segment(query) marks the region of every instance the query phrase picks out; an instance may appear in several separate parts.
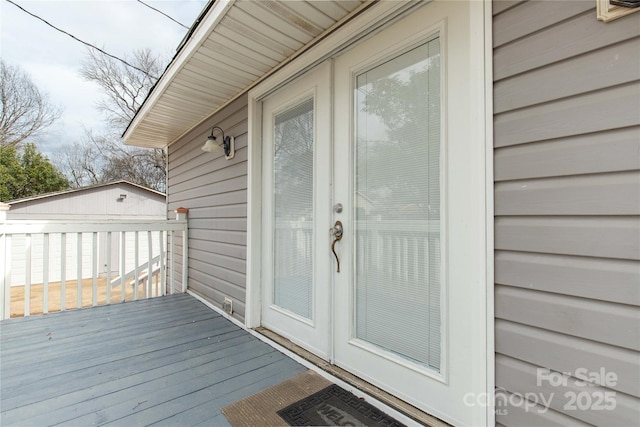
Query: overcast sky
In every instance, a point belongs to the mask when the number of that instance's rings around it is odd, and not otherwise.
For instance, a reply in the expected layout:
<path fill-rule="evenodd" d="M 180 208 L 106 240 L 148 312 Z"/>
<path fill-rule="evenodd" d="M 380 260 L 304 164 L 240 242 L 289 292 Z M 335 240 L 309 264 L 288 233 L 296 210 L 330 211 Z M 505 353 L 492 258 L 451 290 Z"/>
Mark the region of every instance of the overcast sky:
<path fill-rule="evenodd" d="M 41 22 L 4 0 L 0 0 L 0 55 L 9 64 L 18 65 L 30 75 L 37 86 L 48 93 L 51 101 L 63 108 L 63 115 L 43 136 L 34 139 L 40 150 L 54 160 L 57 146 L 82 140 L 84 128 L 98 130 L 104 129 L 103 115 L 95 108 L 101 94 L 97 85 L 84 81 L 80 76 L 79 71 L 86 56 L 87 47 Z M 56 0 L 40 1 L 14 0 L 14 2 L 58 27 L 89 43 L 93 44 L 112 54 L 122 58 L 139 48 L 148 48 L 171 59 L 187 30 L 164 16 L 135 0 Z M 148 4 L 160 10 L 190 28 L 208 0 L 143 0 Z"/>

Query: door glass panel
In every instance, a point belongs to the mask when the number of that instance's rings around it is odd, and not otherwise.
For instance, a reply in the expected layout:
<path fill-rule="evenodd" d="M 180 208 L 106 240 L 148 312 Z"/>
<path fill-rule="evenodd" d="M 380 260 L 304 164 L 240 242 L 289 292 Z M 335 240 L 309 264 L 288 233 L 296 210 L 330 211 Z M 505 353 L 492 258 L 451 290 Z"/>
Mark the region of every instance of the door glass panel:
<path fill-rule="evenodd" d="M 356 134 L 355 151 L 355 312 L 355 337 L 439 371 L 441 346 L 440 287 L 440 59 L 439 40 L 435 39 L 356 76 L 355 105 Z"/>
<path fill-rule="evenodd" d="M 274 123 L 274 151 L 273 155 L 274 185 L 274 257 L 274 290 L 273 301 L 276 305 L 308 319 L 312 319 L 313 278 L 312 248 L 313 238 L 313 171 L 314 133 L 314 100 L 310 99 L 276 115 Z"/>

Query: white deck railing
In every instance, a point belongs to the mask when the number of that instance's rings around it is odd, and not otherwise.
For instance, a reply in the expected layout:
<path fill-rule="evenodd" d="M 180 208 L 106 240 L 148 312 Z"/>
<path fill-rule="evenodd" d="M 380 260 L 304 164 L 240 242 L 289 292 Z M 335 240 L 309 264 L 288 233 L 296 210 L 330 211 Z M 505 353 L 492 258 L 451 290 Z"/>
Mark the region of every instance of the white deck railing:
<path fill-rule="evenodd" d="M 356 275 L 377 271 L 396 284 L 424 277 L 435 270 L 429 265 L 430 261 L 439 263 L 440 255 L 440 220 L 412 220 L 403 219 L 398 221 L 384 220 L 374 220 L 367 224 L 362 221 L 358 222 L 353 250 L 356 255 Z M 274 266 L 275 277 L 287 277 L 304 276 L 313 262 L 313 225 L 311 221 L 278 221 L 274 235 L 274 250 L 278 257 L 278 261 Z M 339 252 L 342 245 L 338 245 Z"/>
<path fill-rule="evenodd" d="M 174 220 L 80 221 L 56 221 L 4 220 L 0 222 L 0 318 L 5 319 L 10 317 L 16 298 L 23 298 L 24 310 L 20 315 L 27 316 L 34 313 L 32 300 L 36 299 L 42 313 L 105 303 L 146 298 L 178 292 L 185 292 L 187 285 L 187 262 L 188 232 L 186 219 Z M 175 273 L 179 268 L 181 275 L 177 278 Z M 178 268 L 177 261 L 181 256 L 182 260 Z"/>

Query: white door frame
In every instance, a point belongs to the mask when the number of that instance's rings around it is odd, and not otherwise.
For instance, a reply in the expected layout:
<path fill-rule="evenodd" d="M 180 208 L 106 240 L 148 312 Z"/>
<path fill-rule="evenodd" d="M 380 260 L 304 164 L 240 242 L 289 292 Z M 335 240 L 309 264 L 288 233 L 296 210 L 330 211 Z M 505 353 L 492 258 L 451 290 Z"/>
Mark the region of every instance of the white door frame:
<path fill-rule="evenodd" d="M 470 0 L 468 4 L 470 13 L 471 53 L 468 59 L 470 68 L 477 71 L 469 82 L 472 95 L 469 103 L 477 114 L 468 125 L 474 128 L 476 137 L 472 144 L 476 149 L 473 154 L 477 161 L 477 170 L 473 171 L 473 178 L 485 177 L 483 190 L 476 194 L 476 204 L 486 206 L 474 226 L 481 226 L 485 238 L 473 242 L 473 249 L 480 260 L 478 267 L 483 277 L 477 279 L 485 285 L 478 295 L 472 316 L 474 320 L 473 325 L 477 332 L 470 348 L 478 349 L 474 356 L 484 356 L 485 375 L 481 389 L 470 391 L 467 401 L 477 405 L 488 402 L 484 407 L 484 424 L 491 425 L 495 424 L 493 403 L 495 362 L 493 294 L 493 178 L 492 77 L 491 2 L 487 0 L 482 2 Z M 411 7 L 416 6 L 416 2 L 380 2 L 354 18 L 348 23 L 332 32 L 310 49 L 290 62 L 281 66 L 278 71 L 266 78 L 249 92 L 248 107 L 249 111 L 248 200 L 247 257 L 247 293 L 245 323 L 248 328 L 260 327 L 261 311 L 261 289 L 260 280 L 262 269 L 260 263 L 262 246 L 261 237 L 261 138 L 262 118 L 261 99 L 323 60 L 347 48 L 351 44 L 406 13 Z M 484 396 L 477 395 L 482 388 Z"/>

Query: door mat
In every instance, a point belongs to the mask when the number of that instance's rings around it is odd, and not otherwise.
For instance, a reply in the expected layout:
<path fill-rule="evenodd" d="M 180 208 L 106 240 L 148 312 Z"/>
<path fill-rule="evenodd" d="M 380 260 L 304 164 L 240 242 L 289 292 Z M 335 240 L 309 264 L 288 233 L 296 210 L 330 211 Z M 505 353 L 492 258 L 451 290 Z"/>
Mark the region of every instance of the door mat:
<path fill-rule="evenodd" d="M 355 426 L 378 427 L 405 427 L 405 425 L 392 418 L 363 400 L 336 385 L 332 384 L 320 391 L 297 402 L 277 412 L 279 416 L 291 426 Z"/>
<path fill-rule="evenodd" d="M 284 426 L 288 423 L 278 415 L 278 411 L 298 401 L 303 397 L 311 395 L 327 387 L 332 383 L 313 371 L 308 370 L 288 380 L 234 403 L 221 408 L 222 412 L 233 427 L 239 427 L 258 426 L 262 427 L 271 426 Z"/>

